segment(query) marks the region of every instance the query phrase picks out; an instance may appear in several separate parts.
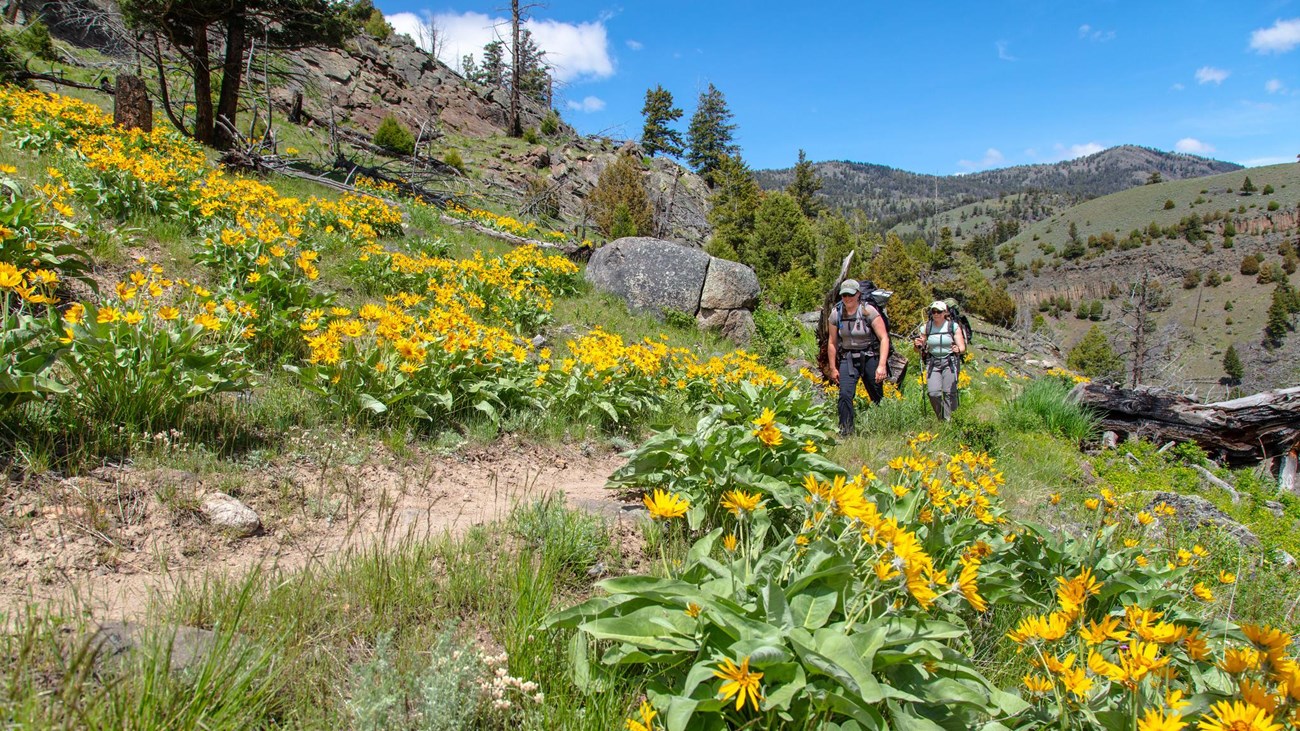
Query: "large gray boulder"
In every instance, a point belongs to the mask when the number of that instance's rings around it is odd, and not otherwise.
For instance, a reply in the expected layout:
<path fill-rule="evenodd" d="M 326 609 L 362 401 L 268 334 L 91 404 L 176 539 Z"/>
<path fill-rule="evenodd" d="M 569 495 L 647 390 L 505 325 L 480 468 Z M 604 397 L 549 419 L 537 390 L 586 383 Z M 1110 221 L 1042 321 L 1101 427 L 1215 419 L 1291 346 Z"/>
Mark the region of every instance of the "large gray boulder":
<path fill-rule="evenodd" d="M 659 314 L 672 310 L 695 316 L 699 327 L 705 330 L 713 330 L 738 343 L 748 343 L 755 331 L 752 311 L 758 305 L 759 283 L 754 271 L 743 264 L 712 257 L 699 249 L 660 239 L 641 237 L 628 237 L 611 242 L 593 253 L 585 276 L 596 288 L 619 296 L 634 310 Z"/>
<path fill-rule="evenodd" d="M 746 265 L 736 262 L 715 258 L 711 258 L 701 294 L 700 309 L 734 310 L 741 309 L 752 311 L 757 305 L 760 289 L 756 273 Z"/>
<path fill-rule="evenodd" d="M 659 315 L 668 309 L 695 315 L 700 307 L 701 292 L 712 257 L 701 250 L 649 237 L 627 237 L 611 242 L 594 252 L 587 266 L 586 279 L 596 288 L 619 296 L 634 310 Z"/>

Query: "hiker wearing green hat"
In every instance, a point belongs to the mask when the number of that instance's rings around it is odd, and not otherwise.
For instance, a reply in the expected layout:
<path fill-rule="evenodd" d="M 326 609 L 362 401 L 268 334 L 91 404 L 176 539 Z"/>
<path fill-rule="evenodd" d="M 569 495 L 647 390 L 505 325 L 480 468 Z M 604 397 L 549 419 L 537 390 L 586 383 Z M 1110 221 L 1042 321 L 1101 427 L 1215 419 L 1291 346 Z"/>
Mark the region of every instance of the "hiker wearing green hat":
<path fill-rule="evenodd" d="M 863 286 L 856 279 L 845 279 L 839 287 L 840 302 L 830 313 L 827 349 L 831 377 L 839 386 L 838 406 L 839 428 L 842 437 L 854 433 L 856 417 L 854 406 L 857 384 L 861 380 L 872 402 L 879 403 L 883 396 L 883 384 L 887 377 L 887 366 L 890 344 L 885 318 L 874 304 L 863 301 Z"/>

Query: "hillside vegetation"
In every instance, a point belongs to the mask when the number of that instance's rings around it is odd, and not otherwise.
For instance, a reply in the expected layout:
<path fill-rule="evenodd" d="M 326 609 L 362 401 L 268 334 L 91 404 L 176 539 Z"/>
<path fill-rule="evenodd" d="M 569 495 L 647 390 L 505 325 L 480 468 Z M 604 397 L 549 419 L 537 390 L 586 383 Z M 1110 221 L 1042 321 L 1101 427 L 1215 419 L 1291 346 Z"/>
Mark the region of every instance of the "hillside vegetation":
<path fill-rule="evenodd" d="M 1067 400 L 1068 372 L 1029 379 L 991 350 L 966 366 L 959 419 L 937 426 L 912 382 L 866 413 L 862 435 L 835 443 L 822 386 L 693 332 L 667 332 L 584 290 L 578 266 L 536 247 L 508 248 L 460 231 L 427 205 L 250 179 L 211 167 L 203 150 L 171 131 L 123 132 L 92 104 L 9 88 L 0 97 L 4 147 L 5 448 L 7 505 L 27 505 L 67 484 L 44 476 L 84 474 L 105 463 L 205 464 L 232 479 L 288 454 L 323 472 L 336 449 L 367 460 L 357 444 L 377 441 L 388 458 L 425 459 L 426 450 L 469 436 L 491 446 L 503 431 L 538 440 L 635 440 L 611 487 L 642 497 L 647 516 L 621 532 L 554 500 L 522 503 L 500 521 L 454 535 L 376 542 L 294 570 L 188 576 L 156 598 L 137 648 L 113 660 L 97 658 L 86 607 L 34 606 L 8 616 L 0 716 L 12 727 L 255 728 L 803 728 L 1123 726 L 1289 718 L 1300 679 L 1289 649 L 1296 576 L 1284 567 L 1299 509 L 1287 495 L 1272 513 L 1273 489 L 1250 472 L 1217 471 L 1244 495 L 1237 505 L 1209 492 L 1261 540 L 1253 547 L 1213 527 L 1196 529 L 1150 490 L 1204 491 L 1187 465 L 1205 460 L 1192 446 L 1161 454 L 1140 442 L 1088 459 L 1077 448 L 1092 439 L 1093 418 Z M 103 537 L 105 571 L 145 505 L 158 498 L 185 521 L 197 496 L 161 492 L 126 510 L 83 500 L 79 533 Z M 536 225 L 477 210 L 456 214 L 543 237 Z M 177 627 L 210 631 L 205 649 L 182 660 Z M 43 512 L 7 508 L 5 531 L 22 537 Z M 318 430 L 318 453 L 286 443 L 287 433 L 304 424 Z M 291 512 L 309 507 L 290 489 L 280 496 Z M 796 344 L 764 341 L 770 353 Z"/>
<path fill-rule="evenodd" d="M 822 193 L 833 208 L 861 210 L 887 228 L 900 224 L 916 224 L 938 213 L 980 201 L 1017 193 L 1036 191 L 1052 196 L 1054 205 L 1067 205 L 1144 184 L 1154 172 L 1169 180 L 1199 177 L 1239 169 L 1239 165 L 1182 154 L 1174 154 L 1127 144 L 1064 162 L 1009 167 L 964 175 L 939 176 L 918 174 L 879 165 L 843 161 L 815 162 L 814 167 L 823 184 Z M 756 171 L 760 183 L 766 190 L 785 188 L 793 178 L 793 169 Z M 937 227 L 927 226 L 932 236 L 937 236 Z"/>
<path fill-rule="evenodd" d="M 981 327 L 958 381 L 962 405 L 949 423 L 933 419 L 918 364 L 874 406 L 858 393 L 859 433 L 836 439 L 835 390 L 809 369 L 818 346 L 782 306 L 818 299 L 849 250 L 878 284 L 895 290 L 890 313 L 905 328 L 946 292 L 1013 325 L 1017 309 L 1004 287 L 1041 275 L 987 241 L 978 249 L 863 226 L 859 216 L 828 216 L 808 166 L 785 192 L 762 194 L 737 153 L 714 159 L 711 219 L 703 179 L 628 146 L 574 137 L 540 100 L 515 138 L 501 133 L 502 89 L 455 75 L 390 35 L 381 13 L 359 2 L 347 9 L 366 30 L 337 49 L 308 48 L 284 66 L 310 59 L 347 100 L 348 125 L 286 124 L 287 88 L 250 90 L 241 113 L 272 104 L 275 135 L 257 135 L 239 151 L 262 162 L 261 174 L 234 171 L 158 115 L 153 133 L 115 127 L 98 90 L 59 94 L 0 86 L 0 424 L 0 668 L 0 724 L 7 728 L 251 729 L 794 729 L 1279 728 L 1300 718 L 1300 666 L 1296 652 L 1300 502 L 1262 470 L 1224 470 L 1193 444 L 1098 446 L 1097 418 L 1069 395 L 1087 376 L 1028 363 L 1029 338 Z M 668 230 L 709 231 L 770 283 L 747 350 L 698 330 L 689 316 L 643 317 L 585 283 L 581 255 L 603 242 L 568 205 L 603 183 L 671 192 L 679 218 L 665 225 L 661 198 L 611 200 L 608 236 L 650 221 Z M 1036 192 L 987 190 L 965 203 L 967 220 L 1063 215 Z M 407 119 L 383 124 L 382 107 L 428 103 L 394 68 L 440 82 L 440 133 L 425 139 Z M 126 617 L 95 591 L 111 585 L 151 587 Z M 318 171 L 347 156 L 330 186 L 273 172 L 287 163 Z M 537 487 L 544 470 L 576 471 L 580 496 Z M 1111 255 L 1085 231 L 1063 270 Z M 61 55 L 56 67 L 95 87 L 98 70 Z M 1247 205 L 1238 240 L 1270 236 Z M 1038 331 L 1065 321 L 1059 294 Z M 1105 156 L 1088 173 L 1119 182 Z M 324 116 L 326 94 L 308 100 L 307 115 Z M 720 91 L 709 89 L 721 125 L 728 118 Z M 572 198 L 544 194 L 563 181 Z"/>

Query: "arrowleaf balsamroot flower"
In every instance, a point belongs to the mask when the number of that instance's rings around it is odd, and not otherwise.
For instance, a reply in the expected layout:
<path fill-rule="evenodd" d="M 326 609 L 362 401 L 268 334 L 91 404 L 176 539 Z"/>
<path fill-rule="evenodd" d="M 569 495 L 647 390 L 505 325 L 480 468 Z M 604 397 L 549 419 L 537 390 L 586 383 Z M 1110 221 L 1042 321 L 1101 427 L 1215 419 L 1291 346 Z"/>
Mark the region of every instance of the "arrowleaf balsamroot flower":
<path fill-rule="evenodd" d="M 742 513 L 753 513 L 762 503 L 761 496 L 757 493 L 748 493 L 741 490 L 732 490 L 725 493 L 720 504 L 739 518 Z"/>
<path fill-rule="evenodd" d="M 1207 715 L 1203 716 L 1198 725 L 1199 731 L 1281 731 L 1283 725 L 1273 722 L 1273 717 L 1262 709 L 1240 701 L 1222 701 L 1213 705 Z"/>
<path fill-rule="evenodd" d="M 734 696 L 736 700 L 735 710 L 740 710 L 748 698 L 755 712 L 759 710 L 759 701 L 763 699 L 760 683 L 763 673 L 749 671 L 749 657 L 745 656 L 738 667 L 729 658 L 725 658 L 719 668 L 714 671 L 714 676 L 728 681 L 720 688 L 724 701 L 728 701 Z"/>
<path fill-rule="evenodd" d="M 1149 708 L 1137 724 L 1138 731 L 1182 731 L 1187 725 L 1176 712 L 1167 713 L 1164 709 Z"/>
<path fill-rule="evenodd" d="M 643 502 L 653 519 L 670 519 L 683 516 L 689 508 L 689 503 L 682 495 L 668 493 L 661 489 L 656 489 L 652 496 L 648 495 L 643 498 Z"/>

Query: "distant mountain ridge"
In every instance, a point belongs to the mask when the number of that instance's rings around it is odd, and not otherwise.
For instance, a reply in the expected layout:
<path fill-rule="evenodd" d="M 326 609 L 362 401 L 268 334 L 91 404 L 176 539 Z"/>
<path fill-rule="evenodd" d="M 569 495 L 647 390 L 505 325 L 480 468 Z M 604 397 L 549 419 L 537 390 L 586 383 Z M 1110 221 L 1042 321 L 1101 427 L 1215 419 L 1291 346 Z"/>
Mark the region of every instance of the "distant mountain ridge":
<path fill-rule="evenodd" d="M 1241 165 L 1182 153 L 1174 153 L 1133 145 L 1121 145 L 1079 158 L 1053 163 L 1016 166 L 963 175 L 938 176 L 914 173 L 882 165 L 841 160 L 812 163 L 823 184 L 821 193 L 833 208 L 862 210 L 886 227 L 916 221 L 945 210 L 1006 194 L 1038 190 L 1064 197 L 1066 202 L 1075 203 L 1145 184 L 1152 173 L 1159 173 L 1162 180 L 1179 180 L 1241 170 Z M 793 168 L 755 171 L 760 186 L 768 190 L 784 188 L 793 179 Z"/>

